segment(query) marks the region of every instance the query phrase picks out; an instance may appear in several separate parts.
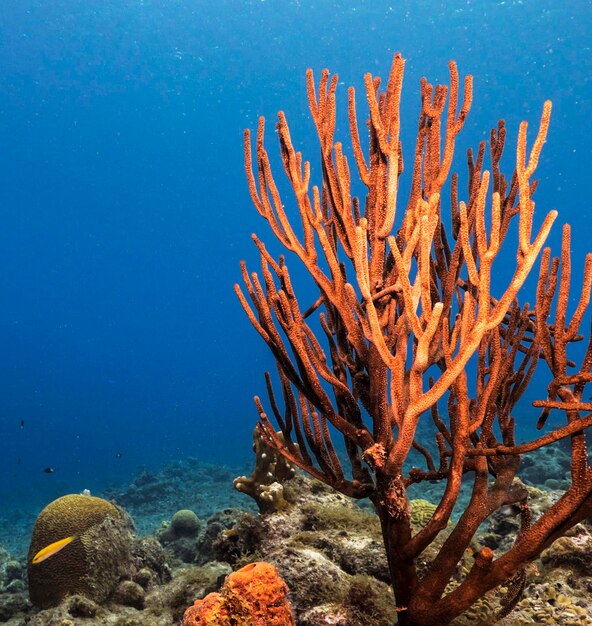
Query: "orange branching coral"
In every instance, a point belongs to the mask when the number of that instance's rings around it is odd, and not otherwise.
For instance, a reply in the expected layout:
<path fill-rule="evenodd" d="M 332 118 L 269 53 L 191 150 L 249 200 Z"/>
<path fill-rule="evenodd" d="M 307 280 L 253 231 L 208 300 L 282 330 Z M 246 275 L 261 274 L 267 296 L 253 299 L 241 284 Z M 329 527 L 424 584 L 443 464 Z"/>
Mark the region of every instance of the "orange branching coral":
<path fill-rule="evenodd" d="M 196 601 L 193 606 L 187 609 L 184 615 L 183 626 L 294 626 L 294 617 L 287 596 L 288 589 L 285 583 L 280 577 L 274 566 L 264 562 L 257 562 L 248 565 L 228 576 L 220 593 L 210 593 L 204 599 Z"/>
<path fill-rule="evenodd" d="M 455 62 L 449 63 L 450 86 L 432 86 L 423 78 L 417 138 L 412 152 L 409 196 L 401 215 L 399 182 L 406 169 L 400 137 L 400 102 L 405 60 L 396 54 L 384 90 L 379 77 L 364 76 L 369 128 L 367 156 L 359 132 L 354 88 L 349 89 L 348 114 L 355 169 L 366 193 L 363 201 L 354 195 L 353 173 L 341 142 L 335 140 L 337 76 L 324 69 L 317 90 L 311 69 L 306 73 L 309 106 L 319 139 L 322 178 L 319 186 L 311 186 L 311 166 L 294 148 L 284 113 L 279 113 L 277 127 L 283 169 L 293 189 L 296 221 L 281 197 L 264 144 L 264 119 L 259 120 L 253 160 L 250 131 L 246 131 L 244 148 L 248 185 L 253 203 L 280 243 L 302 263 L 318 290 L 316 300 L 302 309 L 283 255 L 276 261 L 259 238 L 252 236 L 261 256 L 262 278 L 241 265 L 246 291 L 234 286 L 246 315 L 276 357 L 283 407 L 267 381 L 271 410 L 283 436 L 279 437 L 259 398 L 255 398 L 261 434 L 288 460 L 347 496 L 371 498 L 380 519 L 401 625 L 447 624 L 489 590 L 508 580 L 511 593 L 502 613 L 510 612 L 523 587 L 524 567 L 566 530 L 592 513 L 592 471 L 588 466 L 584 430 L 592 424 L 592 403 L 583 401 L 586 385 L 592 382 L 592 340 L 579 367 L 566 356 L 571 343 L 582 338 L 578 331 L 589 302 L 592 279 L 592 256 L 587 256 L 582 287 L 574 313 L 568 316 L 571 263 L 569 227 L 564 228 L 561 257 L 552 260 L 548 248 L 542 254 L 535 308 L 519 304 L 520 290 L 539 257 L 557 214 L 554 210 L 534 221 L 535 174 L 550 122 L 551 102 L 545 102 L 533 145 L 528 147 L 526 121 L 519 128 L 514 173 L 507 179 L 500 170 L 507 131 L 502 120 L 490 134 L 490 171 L 485 170 L 486 144 L 482 141 L 476 154 L 469 150 L 466 198 L 462 199 L 457 175 L 452 172 L 455 142 L 472 105 L 472 77 L 460 80 Z M 523 454 L 566 437 L 572 444 L 572 485 L 547 513 L 532 523 L 526 490 L 514 480 Z M 504 555 L 481 549 L 468 575 L 453 590 L 448 586 L 482 522 L 498 508 L 512 504 L 520 506 L 522 527 L 513 547 Z M 552 373 L 547 398 L 534 404 L 543 410 L 538 426 L 544 428 L 550 411 L 562 411 L 567 422 L 531 442 L 516 445 L 514 408 L 542 360 Z M 416 535 L 412 533 L 407 493 L 411 483 L 445 480 L 444 493 L 430 520 Z M 447 525 L 459 495 L 462 477 L 472 478 L 472 497 L 426 574 L 420 579 L 415 562 Z M 436 433 L 434 442 L 418 439 L 419 420 L 431 420 Z M 513 270 L 505 277 L 494 267 L 500 254 L 515 259 Z M 337 432 L 343 439 L 349 465 L 347 470 L 332 441 Z M 419 468 L 408 466 L 411 450 L 424 460 Z M 509 241 L 516 241 L 515 251 L 508 250 Z"/>

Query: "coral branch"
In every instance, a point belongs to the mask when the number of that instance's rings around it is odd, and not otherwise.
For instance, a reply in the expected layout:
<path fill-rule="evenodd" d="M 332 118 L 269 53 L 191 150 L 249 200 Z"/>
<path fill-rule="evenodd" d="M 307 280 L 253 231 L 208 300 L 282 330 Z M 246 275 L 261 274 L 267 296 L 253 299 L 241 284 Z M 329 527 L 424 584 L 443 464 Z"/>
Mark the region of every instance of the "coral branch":
<path fill-rule="evenodd" d="M 253 154 L 250 132 L 245 132 L 244 150 L 250 198 L 280 244 L 301 262 L 317 290 L 301 309 L 284 257 L 276 261 L 257 237 L 252 236 L 261 256 L 261 278 L 242 265 L 244 289 L 234 286 L 242 308 L 277 360 L 283 410 L 267 376 L 267 389 L 279 434 L 257 398 L 260 444 L 346 495 L 372 498 L 380 520 L 397 604 L 399 625 L 447 624 L 488 591 L 509 580 L 509 590 L 501 613 L 512 611 L 524 587 L 524 567 L 547 546 L 592 509 L 592 473 L 587 464 L 586 429 L 592 425 L 592 403 L 584 401 L 586 385 L 592 382 L 592 339 L 578 370 L 568 356 L 589 306 L 592 283 L 592 254 L 586 258 L 581 292 L 570 315 L 570 227 L 564 226 L 560 258 L 543 247 L 558 213 L 551 210 L 539 220 L 534 215 L 535 174 L 550 125 L 551 103 L 545 101 L 534 141 L 529 148 L 526 121 L 519 126 L 514 172 L 505 178 L 500 165 L 508 133 L 502 120 L 490 135 L 491 171 L 484 170 L 486 144 L 468 153 L 468 182 L 466 198 L 459 189 L 457 174 L 452 174 L 455 144 L 472 105 L 472 76 L 461 81 L 455 62 L 449 64 L 450 86 L 432 85 L 422 78 L 418 129 L 412 156 L 409 196 L 404 204 L 399 183 L 404 170 L 400 107 L 405 61 L 396 53 L 384 91 L 379 77 L 364 75 L 368 143 L 361 141 L 355 89 L 348 90 L 348 117 L 355 168 L 367 192 L 363 201 L 351 194 L 355 186 L 343 143 L 335 140 L 338 78 L 324 69 L 317 86 L 312 70 L 305 75 L 309 106 L 319 141 L 321 158 L 319 183 L 311 186 L 314 171 L 294 148 L 286 116 L 279 112 L 277 127 L 283 170 L 293 190 L 293 213 L 281 197 L 264 143 L 265 122 L 260 119 Z M 563 498 L 531 525 L 526 491 L 514 481 L 522 455 L 568 437 L 571 444 L 572 485 Z M 510 551 L 500 556 L 482 547 L 465 579 L 453 589 L 447 587 L 485 518 L 506 504 L 518 504 L 523 514 L 520 533 Z M 534 440 L 516 444 L 514 409 L 530 383 L 539 360 L 547 365 L 551 376 L 546 398 L 533 404 L 542 410 L 537 426 L 543 428 L 551 411 L 561 411 L 566 423 Z M 422 530 L 413 537 L 406 488 L 425 479 L 446 481 L 443 497 Z M 472 498 L 422 579 L 414 561 L 449 524 L 465 474 L 473 474 Z M 521 290 L 540 255 L 535 309 L 518 303 Z M 417 436 L 420 420 L 431 418 L 437 433 L 434 443 Z M 424 468 L 407 468 L 412 449 L 423 460 Z M 516 259 L 509 276 L 504 275 L 500 257 Z M 332 441 L 338 433 L 344 440 L 345 454 Z M 442 191 L 449 180 L 451 189 L 448 201 Z M 448 202 L 450 221 L 441 217 Z"/>

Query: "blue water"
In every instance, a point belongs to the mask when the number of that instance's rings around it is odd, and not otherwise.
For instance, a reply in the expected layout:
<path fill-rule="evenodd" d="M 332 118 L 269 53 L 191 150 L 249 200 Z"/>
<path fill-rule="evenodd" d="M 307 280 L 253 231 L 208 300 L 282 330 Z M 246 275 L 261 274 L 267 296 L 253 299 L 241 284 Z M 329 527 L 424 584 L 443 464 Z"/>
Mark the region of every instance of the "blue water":
<path fill-rule="evenodd" d="M 258 259 L 249 237 L 254 230 L 269 242 L 272 236 L 250 203 L 243 170 L 242 132 L 262 114 L 269 118 L 267 144 L 275 156 L 273 121 L 277 109 L 286 110 L 294 137 L 315 166 L 318 153 L 307 107 L 304 70 L 327 67 L 340 74 L 339 103 L 344 111 L 347 84 L 360 85 L 365 70 L 386 77 L 395 50 L 407 58 L 403 118 L 406 155 L 410 155 L 417 122 L 419 78 L 446 83 L 448 59 L 455 58 L 461 72 L 475 75 L 474 105 L 458 144 L 456 169 L 464 171 L 466 148 L 486 138 L 499 117 L 505 117 L 509 129 L 506 165 L 511 164 L 518 123 L 524 118 L 535 127 L 545 98 L 554 102 L 551 130 L 538 172 L 537 204 L 540 214 L 555 207 L 574 228 L 574 263 L 577 268 L 590 244 L 591 205 L 589 192 L 592 103 L 592 8 L 583 0 L 561 3 L 554 0 L 365 2 L 361 1 L 117 0 L 6 0 L 0 6 L 0 505 L 43 503 L 68 491 L 96 490 L 130 477 L 140 465 L 157 468 L 168 460 L 192 456 L 205 461 L 239 465 L 250 458 L 251 431 L 256 419 L 251 396 L 264 393 L 262 372 L 274 366 L 268 350 L 245 318 L 232 290 L 243 257 L 256 269 Z M 511 271 L 513 254 L 498 261 L 499 272 Z M 556 227 L 550 243 L 557 249 L 560 229 Z M 544 398 L 544 388 L 532 393 Z"/>

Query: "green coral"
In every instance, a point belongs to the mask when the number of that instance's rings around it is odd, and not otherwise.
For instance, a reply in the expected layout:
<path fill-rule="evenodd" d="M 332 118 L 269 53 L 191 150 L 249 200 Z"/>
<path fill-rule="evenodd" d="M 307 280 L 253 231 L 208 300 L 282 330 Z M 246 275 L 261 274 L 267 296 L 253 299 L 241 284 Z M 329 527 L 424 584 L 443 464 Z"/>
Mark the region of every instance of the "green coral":
<path fill-rule="evenodd" d="M 165 542 L 171 542 L 182 537 L 195 537 L 199 533 L 200 527 L 200 522 L 198 517 L 193 511 L 186 509 L 181 509 L 174 514 L 170 522 L 163 530 L 158 533 L 159 540 Z"/>
<path fill-rule="evenodd" d="M 198 517 L 193 511 L 187 509 L 183 509 L 176 512 L 172 518 L 171 521 L 170 527 L 175 537 L 186 536 L 193 537 L 199 532 L 200 524 Z"/>
<path fill-rule="evenodd" d="M 423 528 L 428 522 L 436 510 L 437 506 L 429 501 L 424 499 L 415 499 L 410 501 L 411 515 L 411 523 L 415 530 Z"/>

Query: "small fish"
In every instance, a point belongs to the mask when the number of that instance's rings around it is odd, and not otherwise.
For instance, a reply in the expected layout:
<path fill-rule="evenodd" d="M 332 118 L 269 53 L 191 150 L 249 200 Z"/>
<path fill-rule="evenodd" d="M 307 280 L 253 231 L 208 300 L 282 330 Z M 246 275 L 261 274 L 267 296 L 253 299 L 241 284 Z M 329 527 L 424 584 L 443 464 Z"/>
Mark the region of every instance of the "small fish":
<path fill-rule="evenodd" d="M 23 429 L 25 425 L 25 421 L 23 420 L 21 420 L 20 423 L 20 428 Z"/>
<path fill-rule="evenodd" d="M 116 456 L 117 459 L 121 459 L 123 457 L 123 453 L 121 452 L 117 452 L 115 456 Z"/>
<path fill-rule="evenodd" d="M 45 468 L 44 468 L 43 472 L 49 474 L 54 473 L 55 469 L 52 467 L 47 467 Z"/>
<path fill-rule="evenodd" d="M 33 564 L 38 564 L 57 553 L 73 541 L 76 537 L 75 534 L 74 536 L 70 536 L 52 543 L 41 550 L 34 556 L 31 562 Z"/>

